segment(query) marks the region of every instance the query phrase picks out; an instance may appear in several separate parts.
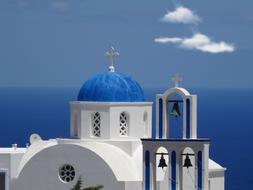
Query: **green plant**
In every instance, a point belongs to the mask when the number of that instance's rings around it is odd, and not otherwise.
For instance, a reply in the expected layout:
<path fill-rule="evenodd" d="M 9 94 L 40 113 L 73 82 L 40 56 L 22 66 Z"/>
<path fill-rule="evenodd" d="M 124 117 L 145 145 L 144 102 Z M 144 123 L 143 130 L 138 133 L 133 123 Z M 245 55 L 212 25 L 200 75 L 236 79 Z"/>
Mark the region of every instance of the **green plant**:
<path fill-rule="evenodd" d="M 82 181 L 80 176 L 75 185 L 71 190 L 83 190 L 81 189 L 82 185 Z"/>
<path fill-rule="evenodd" d="M 103 188 L 103 186 L 101 185 L 99 185 L 97 186 L 84 188 L 83 190 L 99 190 Z"/>
<path fill-rule="evenodd" d="M 99 190 L 103 188 L 103 185 L 100 185 L 88 187 L 82 189 L 82 181 L 81 177 L 79 177 L 76 183 L 73 188 L 70 189 L 73 190 Z"/>

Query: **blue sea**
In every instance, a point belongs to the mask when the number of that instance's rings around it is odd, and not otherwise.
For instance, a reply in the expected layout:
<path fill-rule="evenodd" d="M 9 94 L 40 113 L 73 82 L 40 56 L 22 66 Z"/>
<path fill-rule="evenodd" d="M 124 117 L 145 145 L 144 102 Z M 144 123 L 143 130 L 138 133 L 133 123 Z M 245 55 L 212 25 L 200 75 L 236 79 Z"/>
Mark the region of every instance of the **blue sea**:
<path fill-rule="evenodd" d="M 210 157 L 226 168 L 226 190 L 244 190 L 253 188 L 253 120 L 253 89 L 190 89 L 190 93 L 198 95 L 198 136 L 211 138 Z M 0 88 L 0 147 L 4 147 L 11 146 L 11 144 L 16 143 L 20 146 L 24 146 L 29 140 L 31 133 L 37 133 L 44 139 L 59 137 L 69 137 L 69 101 L 76 99 L 78 92 L 78 88 L 23 88 L 9 88 Z M 144 89 L 147 100 L 153 101 L 156 93 L 161 93 L 166 89 Z"/>

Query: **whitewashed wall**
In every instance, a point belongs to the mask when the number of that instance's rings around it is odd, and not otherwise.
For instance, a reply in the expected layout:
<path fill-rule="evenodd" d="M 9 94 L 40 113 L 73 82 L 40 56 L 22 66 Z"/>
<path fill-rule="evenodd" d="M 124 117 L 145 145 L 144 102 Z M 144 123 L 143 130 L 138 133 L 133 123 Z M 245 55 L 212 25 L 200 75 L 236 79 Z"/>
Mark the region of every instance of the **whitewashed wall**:
<path fill-rule="evenodd" d="M 89 139 L 138 139 L 146 137 L 151 137 L 152 127 L 152 102 L 122 103 L 116 103 L 94 102 L 81 102 L 75 101 L 70 103 L 71 105 L 71 130 L 70 128 L 72 138 Z M 129 114 L 129 133 L 127 137 L 120 137 L 119 133 L 120 125 L 120 115 L 123 111 Z M 101 116 L 101 137 L 99 138 L 92 136 L 92 114 L 95 112 L 99 112 Z M 76 127 L 77 129 L 78 135 L 75 135 Z M 144 114 L 146 114 L 146 120 L 144 120 Z"/>
<path fill-rule="evenodd" d="M 87 149 L 77 146 L 64 144 L 51 147 L 43 150 L 30 159 L 24 167 L 18 177 L 13 183 L 12 190 L 55 190 L 68 190 L 72 188 L 76 182 L 79 176 L 82 178 L 84 187 L 97 185 L 99 184 L 104 185 L 103 190 L 112 190 L 110 189 L 125 190 L 125 182 L 118 182 L 115 177 L 113 172 L 103 159 L 93 152 Z M 76 171 L 76 176 L 73 182 L 66 183 L 61 181 L 59 177 L 59 168 L 65 164 L 72 164 Z"/>

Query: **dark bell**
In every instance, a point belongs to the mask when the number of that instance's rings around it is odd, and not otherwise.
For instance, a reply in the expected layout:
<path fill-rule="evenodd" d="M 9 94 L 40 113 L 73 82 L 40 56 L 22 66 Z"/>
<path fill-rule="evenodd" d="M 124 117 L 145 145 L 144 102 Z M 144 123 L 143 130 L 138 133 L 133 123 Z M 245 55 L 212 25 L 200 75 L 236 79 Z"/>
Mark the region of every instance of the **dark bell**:
<path fill-rule="evenodd" d="M 190 167 L 192 167 L 192 164 L 188 154 L 186 154 L 186 158 L 185 158 L 183 167 L 186 167 L 188 169 Z"/>
<path fill-rule="evenodd" d="M 160 168 L 164 169 L 162 168 L 167 167 L 166 160 L 165 161 L 164 157 L 162 153 L 161 156 L 158 167 L 162 167 Z"/>
<path fill-rule="evenodd" d="M 172 110 L 170 114 L 175 116 L 177 119 L 180 115 L 181 116 L 180 110 L 179 107 L 179 103 L 177 102 L 175 102 L 172 108 Z"/>

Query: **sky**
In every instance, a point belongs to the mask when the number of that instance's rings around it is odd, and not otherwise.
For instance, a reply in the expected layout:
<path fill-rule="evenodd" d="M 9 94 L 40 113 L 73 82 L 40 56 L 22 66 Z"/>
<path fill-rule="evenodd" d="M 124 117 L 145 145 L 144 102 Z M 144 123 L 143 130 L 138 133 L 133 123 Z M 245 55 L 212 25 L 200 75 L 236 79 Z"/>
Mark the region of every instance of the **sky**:
<path fill-rule="evenodd" d="M 253 14 L 252 10 L 253 0 L 235 1 L 223 0 L 105 0 L 0 0 L 0 86 L 26 86 L 79 87 L 89 78 L 97 73 L 107 71 L 109 63 L 104 54 L 112 45 L 121 55 L 114 61 L 116 71 L 126 73 L 139 82 L 142 87 L 168 87 L 172 86 L 171 77 L 178 73 L 183 77 L 182 86 L 193 88 L 253 88 Z"/>

